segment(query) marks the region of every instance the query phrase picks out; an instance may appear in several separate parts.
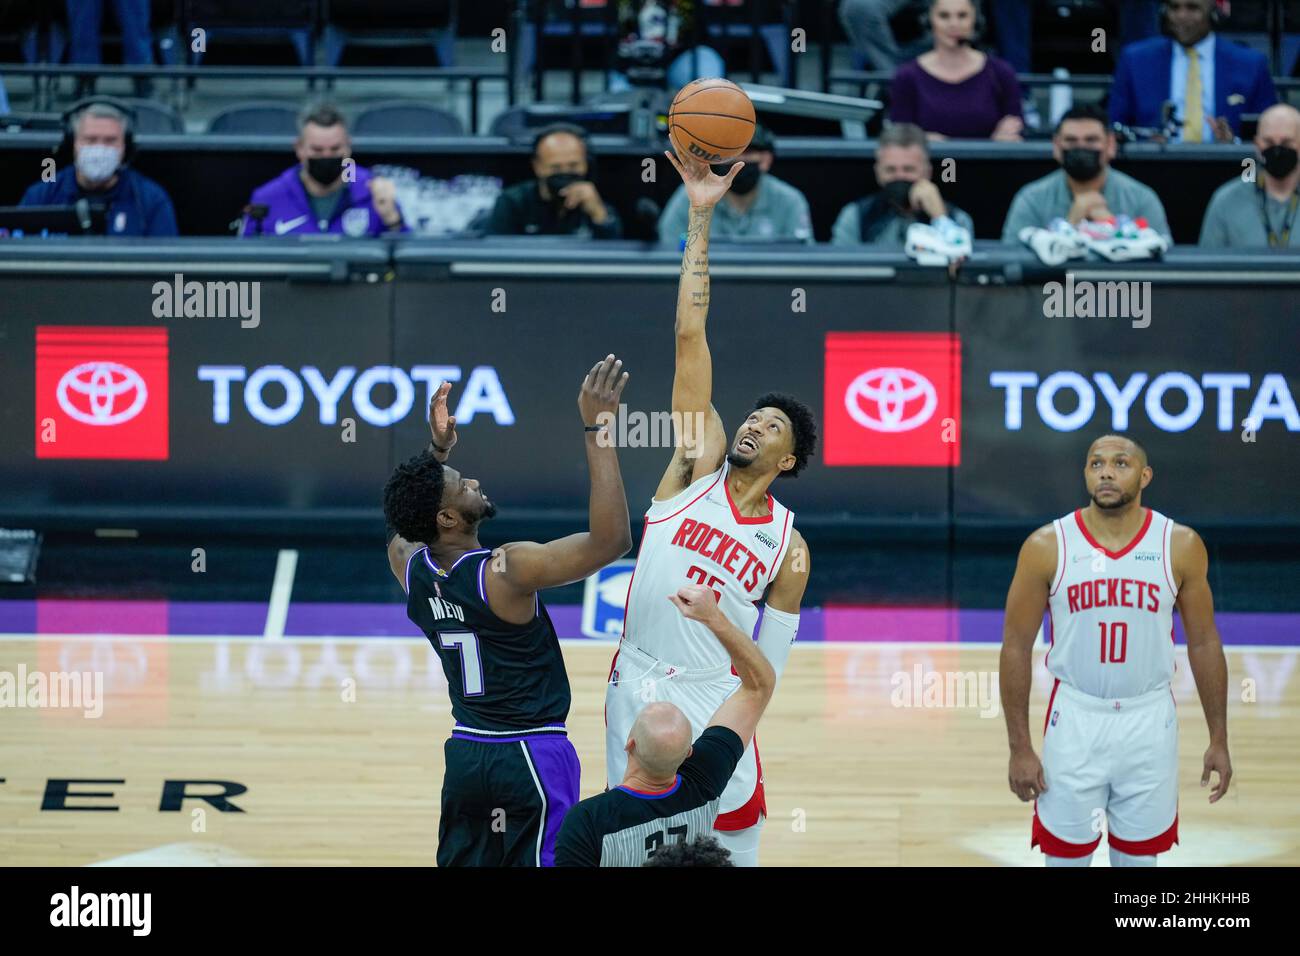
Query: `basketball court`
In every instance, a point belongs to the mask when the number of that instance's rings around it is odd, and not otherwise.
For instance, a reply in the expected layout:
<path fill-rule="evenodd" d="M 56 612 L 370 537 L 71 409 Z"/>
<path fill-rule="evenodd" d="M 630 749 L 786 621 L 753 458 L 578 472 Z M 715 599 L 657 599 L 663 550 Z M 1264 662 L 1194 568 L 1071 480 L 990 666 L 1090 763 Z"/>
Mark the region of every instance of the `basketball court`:
<path fill-rule="evenodd" d="M 189 570 L 188 549 L 135 542 L 51 542 L 42 593 L 0 603 L 0 671 L 103 674 L 102 714 L 53 707 L 6 709 L 0 749 L 0 854 L 11 865 L 432 865 L 436 847 L 443 744 L 451 724 L 445 677 L 429 643 L 406 621 L 399 596 L 375 601 L 391 587 L 380 549 L 219 547 L 207 552 L 209 579 Z M 897 601 L 848 604 L 828 600 L 838 574 L 826 576 L 758 735 L 769 805 L 761 858 L 764 865 L 1042 865 L 1029 843 L 1030 810 L 1008 791 L 1006 738 L 996 685 L 1001 616 L 989 568 L 1012 562 L 1011 552 L 966 555 L 952 565 L 955 586 L 968 608 L 925 607 L 935 580 L 909 584 L 928 549 L 861 551 L 846 577 L 893 554 L 893 574 L 858 577 L 862 598 L 884 589 Z M 1248 612 L 1219 611 L 1230 675 L 1229 738 L 1235 773 L 1228 797 L 1211 807 L 1197 784 L 1207 734 L 1181 640 L 1174 689 L 1180 720 L 1180 846 L 1162 858 L 1162 866 L 1300 863 L 1300 744 L 1292 729 L 1300 717 L 1299 618 L 1291 611 Z M 604 788 L 603 689 L 615 643 L 581 636 L 580 588 L 545 595 L 561 637 L 574 696 L 568 727 L 583 764 L 582 796 Z M 1037 649 L 1031 721 L 1039 744 L 1048 683 Z M 1242 590 L 1221 581 L 1221 606 L 1243 599 Z M 1255 580 L 1286 574 L 1286 563 L 1264 564 Z M 338 602 L 343 580 L 365 601 Z"/>

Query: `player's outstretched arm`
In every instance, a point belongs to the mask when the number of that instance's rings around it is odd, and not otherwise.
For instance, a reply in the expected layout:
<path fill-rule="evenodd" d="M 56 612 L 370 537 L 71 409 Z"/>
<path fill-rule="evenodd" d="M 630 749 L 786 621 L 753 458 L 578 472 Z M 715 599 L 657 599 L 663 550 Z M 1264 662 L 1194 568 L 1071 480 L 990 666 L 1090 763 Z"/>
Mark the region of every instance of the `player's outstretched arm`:
<path fill-rule="evenodd" d="M 776 673 L 750 636 L 735 627 L 719 609 L 714 592 L 700 585 L 687 585 L 668 597 L 685 617 L 703 623 L 717 638 L 729 655 L 741 685 L 714 713 L 707 726 L 723 726 L 730 729 L 747 745 L 775 689 Z"/>
<path fill-rule="evenodd" d="M 1042 622 L 1043 613 L 1048 603 L 1050 587 L 1056 571 L 1056 542 L 1054 526 L 1046 525 L 1033 533 L 1023 544 L 1006 601 L 1003 644 L 999 664 L 1001 699 L 1007 726 L 1010 748 L 1009 787 L 1023 802 L 1034 799 L 1047 789 L 1040 760 L 1034 751 L 1029 735 L 1028 706 L 1032 680 L 1032 647 Z"/>
<path fill-rule="evenodd" d="M 615 444 L 606 430 L 585 431 L 586 453 L 590 477 L 589 530 L 545 543 L 517 542 L 503 546 L 490 562 L 485 584 L 493 607 L 509 605 L 512 598 L 526 597 L 530 605 L 535 591 L 581 580 L 629 551 L 632 544 L 627 504 Z M 622 371 L 622 362 L 611 355 L 591 368 L 584 380 L 578 401 L 584 426 L 589 428 L 613 419 L 629 374 Z"/>
<path fill-rule="evenodd" d="M 450 415 L 447 400 L 452 386 L 450 382 L 443 381 L 431 397 L 428 414 L 431 437 L 430 442 L 425 451 L 441 463 L 447 462 L 451 450 L 458 440 L 455 417 Z M 405 573 L 411 554 L 424 547 L 424 543 L 408 541 L 393 532 L 388 542 L 387 551 L 390 569 L 404 589 L 406 585 Z"/>
<path fill-rule="evenodd" d="M 781 676 L 797 633 L 800 608 L 807 584 L 810 567 L 810 550 L 798 530 L 792 529 L 790 546 L 766 597 L 765 607 L 757 638 L 757 645 L 773 668 L 777 677 Z"/>
<path fill-rule="evenodd" d="M 1202 786 L 1209 785 L 1213 771 L 1220 777 L 1209 796 L 1209 803 L 1217 802 L 1227 792 L 1232 775 L 1227 739 L 1226 708 L 1228 675 L 1225 655 L 1214 620 L 1213 597 L 1208 581 L 1208 555 L 1201 537 L 1190 527 L 1175 525 L 1171 545 L 1175 579 L 1179 586 L 1176 603 L 1186 634 L 1189 661 L 1208 726 L 1210 743 L 1203 760 Z"/>
<path fill-rule="evenodd" d="M 743 163 L 736 163 L 724 178 L 713 173 L 709 165 L 690 157 L 681 158 L 668 151 L 665 155 L 682 177 L 689 204 L 687 233 L 682 262 L 675 321 L 675 372 L 671 406 L 679 424 L 678 446 L 654 497 L 661 500 L 674 496 L 697 478 L 716 470 L 725 454 L 726 437 L 720 417 L 711 404 L 712 364 L 705 330 L 710 296 L 708 264 L 709 229 L 715 204 L 723 197 Z"/>

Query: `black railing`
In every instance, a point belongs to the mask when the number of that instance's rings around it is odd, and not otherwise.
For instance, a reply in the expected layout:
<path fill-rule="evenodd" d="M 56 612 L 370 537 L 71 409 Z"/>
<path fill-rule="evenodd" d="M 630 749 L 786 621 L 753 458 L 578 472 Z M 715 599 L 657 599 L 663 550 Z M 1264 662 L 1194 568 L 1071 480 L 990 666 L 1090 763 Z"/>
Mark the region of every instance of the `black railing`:
<path fill-rule="evenodd" d="M 79 64 L 68 65 L 0 63 L 0 76 L 29 76 L 33 78 L 34 108 L 37 112 L 49 110 L 54 100 L 57 81 L 63 77 L 86 78 L 116 77 L 176 81 L 178 99 L 183 80 L 187 89 L 198 81 L 303 80 L 310 92 L 318 81 L 324 81 L 328 90 L 338 83 L 369 80 L 398 81 L 467 81 L 469 88 L 470 110 L 470 129 L 477 132 L 481 83 L 495 81 L 505 85 L 508 106 L 515 103 L 511 72 L 485 68 L 455 67 L 335 67 L 195 66 L 101 65 Z"/>

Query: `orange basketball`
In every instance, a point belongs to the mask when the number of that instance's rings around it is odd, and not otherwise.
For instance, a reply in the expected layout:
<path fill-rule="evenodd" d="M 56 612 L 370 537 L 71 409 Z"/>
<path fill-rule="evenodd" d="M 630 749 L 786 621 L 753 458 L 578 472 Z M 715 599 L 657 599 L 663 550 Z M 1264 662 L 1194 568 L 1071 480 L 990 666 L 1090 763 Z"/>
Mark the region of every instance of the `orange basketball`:
<path fill-rule="evenodd" d="M 672 102 L 668 116 L 668 130 L 670 139 L 676 152 L 712 164 L 728 161 L 743 153 L 750 143 L 755 127 L 755 110 L 749 98 L 734 82 L 721 78 L 698 79 L 681 88 Z"/>

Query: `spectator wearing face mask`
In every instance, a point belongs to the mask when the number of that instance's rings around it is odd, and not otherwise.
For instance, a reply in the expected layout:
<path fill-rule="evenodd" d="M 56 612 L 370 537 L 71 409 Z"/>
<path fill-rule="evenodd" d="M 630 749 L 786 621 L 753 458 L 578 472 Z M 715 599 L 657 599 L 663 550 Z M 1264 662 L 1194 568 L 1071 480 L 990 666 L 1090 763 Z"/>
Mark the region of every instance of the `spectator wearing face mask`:
<path fill-rule="evenodd" d="M 1297 236 L 1297 213 L 1300 208 L 1300 112 L 1289 104 L 1276 104 L 1260 115 L 1254 144 L 1258 154 L 1253 182 L 1238 175 L 1217 190 L 1208 205 L 1200 235 L 1200 246 L 1213 248 L 1300 247 L 1300 240 Z"/>
<path fill-rule="evenodd" d="M 276 236 L 331 233 L 357 238 L 409 232 L 396 201 L 396 188 L 390 179 L 374 176 L 351 159 L 352 147 L 345 120 L 337 108 L 324 104 L 309 108 L 300 118 L 295 151 L 298 163 L 254 191 L 244 216 L 240 236 Z"/>
<path fill-rule="evenodd" d="M 1053 139 L 1053 156 L 1062 168 L 1022 187 L 1013 198 L 1004 224 L 1002 240 L 1007 243 L 1018 243 L 1021 230 L 1027 227 L 1046 228 L 1056 219 L 1065 219 L 1076 226 L 1085 219 L 1102 221 L 1113 215 L 1126 215 L 1135 220 L 1144 219 L 1150 228 L 1171 242 L 1165 211 L 1156 193 L 1150 187 L 1109 166 L 1116 154 L 1116 140 L 1105 115 L 1094 105 L 1072 107 L 1059 121 Z"/>
<path fill-rule="evenodd" d="M 507 188 L 499 196 L 486 224 L 486 233 L 490 235 L 570 235 L 601 239 L 617 239 L 622 237 L 622 225 L 613 207 L 605 203 L 590 177 L 590 165 L 585 130 L 574 125 L 559 123 L 544 128 L 534 137 L 532 166 L 535 177 Z"/>
<path fill-rule="evenodd" d="M 946 203 L 931 179 L 931 167 L 924 131 L 912 124 L 898 124 L 887 127 L 877 142 L 874 172 L 879 191 L 850 203 L 841 210 L 833 227 L 831 243 L 842 246 L 867 245 L 903 248 L 909 226 L 917 222 L 932 223 L 946 216 L 962 228 L 973 233 L 972 221 L 967 213 Z"/>
<path fill-rule="evenodd" d="M 725 175 L 737 160 L 745 163 L 721 201 L 715 207 L 711 228 L 711 238 L 716 241 L 759 241 L 814 242 L 809 206 L 806 198 L 799 190 L 770 173 L 775 157 L 774 139 L 765 128 L 758 124 L 747 150 L 735 160 L 712 166 L 715 173 Z M 676 247 L 684 240 L 689 215 L 689 203 L 684 187 L 677 188 L 659 218 L 658 231 L 660 244 Z"/>
<path fill-rule="evenodd" d="M 20 202 L 21 206 L 72 205 L 83 199 L 106 208 L 107 234 L 111 236 L 176 236 L 178 232 L 172 201 L 158 183 L 127 166 L 127 143 L 131 135 L 130 114 L 107 100 L 87 102 L 74 108 L 68 118 L 68 137 L 71 142 L 73 163 L 56 172 L 54 180 L 38 182 L 27 189 Z"/>

